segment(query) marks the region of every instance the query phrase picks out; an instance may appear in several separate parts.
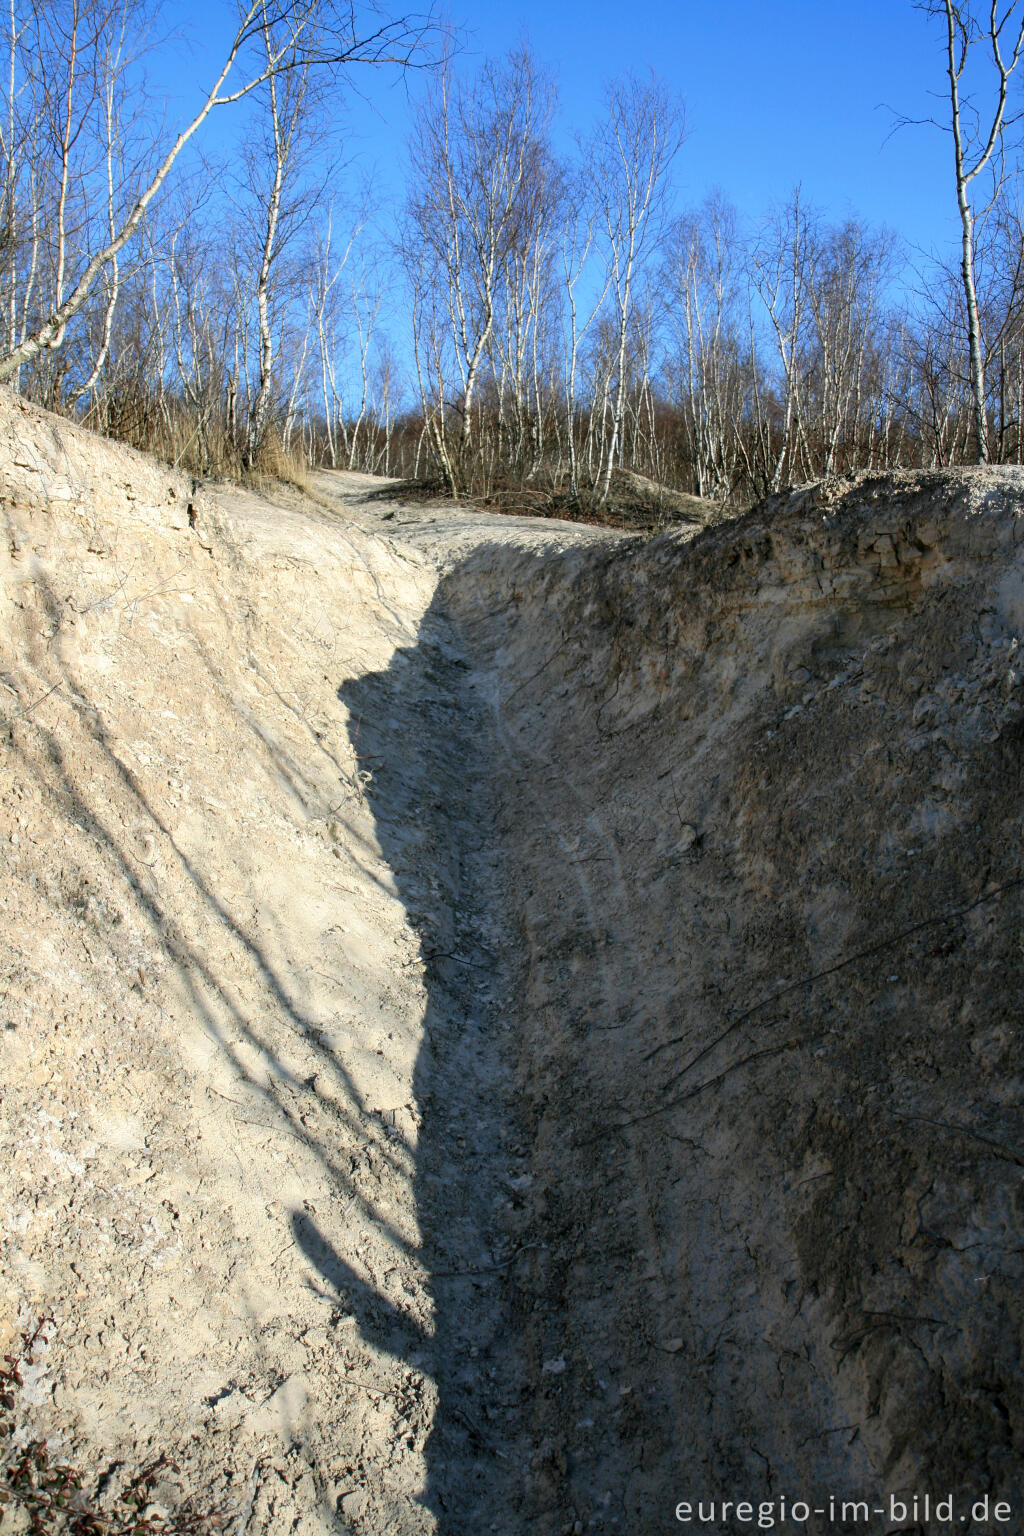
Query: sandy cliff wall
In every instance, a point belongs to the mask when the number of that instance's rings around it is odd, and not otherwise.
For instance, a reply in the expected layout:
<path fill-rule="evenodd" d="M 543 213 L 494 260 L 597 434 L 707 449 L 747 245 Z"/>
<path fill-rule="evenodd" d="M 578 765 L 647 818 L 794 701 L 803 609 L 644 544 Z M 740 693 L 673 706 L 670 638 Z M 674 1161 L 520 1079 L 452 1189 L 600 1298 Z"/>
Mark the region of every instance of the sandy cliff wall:
<path fill-rule="evenodd" d="M 338 689 L 413 640 L 436 581 L 428 565 L 308 507 L 301 513 L 223 489 L 196 498 L 189 480 L 3 396 L 0 400 L 0 972 L 3 994 L 0 1184 L 0 1349 L 11 1348 L 19 1327 L 52 1313 L 49 1345 L 26 1378 L 23 1431 L 48 1435 L 56 1455 L 119 1482 L 166 1454 L 182 1471 L 158 1480 L 156 1504 L 225 1510 L 225 1529 L 311 1533 L 336 1529 L 339 1499 L 399 1531 L 422 1530 L 423 1443 L 433 1417 L 433 1384 L 404 1355 L 429 1323 L 414 1185 L 417 1131 L 412 1080 L 425 1001 L 415 938 L 376 839 L 368 770 L 360 773 Z"/>

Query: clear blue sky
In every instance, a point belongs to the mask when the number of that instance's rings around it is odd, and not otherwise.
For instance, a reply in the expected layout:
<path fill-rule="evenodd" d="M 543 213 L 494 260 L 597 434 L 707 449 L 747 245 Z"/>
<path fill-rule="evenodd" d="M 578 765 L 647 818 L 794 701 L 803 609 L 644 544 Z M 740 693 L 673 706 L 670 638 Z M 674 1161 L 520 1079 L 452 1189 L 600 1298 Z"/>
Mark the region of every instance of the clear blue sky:
<path fill-rule="evenodd" d="M 680 202 L 695 203 L 717 185 L 751 218 L 801 183 L 805 200 L 837 218 L 851 212 L 899 231 L 912 246 L 943 248 L 956 236 L 947 138 L 933 128 L 905 128 L 894 134 L 892 109 L 915 118 L 943 108 L 928 93 L 942 90 L 942 39 L 910 0 L 498 0 L 451 0 L 450 20 L 464 32 L 463 68 L 506 51 L 525 36 L 559 82 L 564 139 L 599 114 L 604 81 L 624 69 L 653 70 L 685 103 L 690 136 L 677 166 Z M 382 195 L 402 191 L 404 146 L 418 81 L 405 88 L 369 71 L 359 71 L 358 81 L 370 100 L 352 102 L 347 114 L 347 145 L 375 174 Z M 190 87 L 209 76 L 219 37 L 230 28 L 231 0 L 174 0 L 164 15 L 195 43 L 172 63 L 152 61 L 152 75 L 184 108 Z"/>
<path fill-rule="evenodd" d="M 653 70 L 685 101 L 690 136 L 678 166 L 681 197 L 694 203 L 716 184 L 746 213 L 754 215 L 801 183 L 807 200 L 838 217 L 851 212 L 898 229 L 915 245 L 928 245 L 951 237 L 955 219 L 946 138 L 935 129 L 907 128 L 892 136 L 893 116 L 885 105 L 917 118 L 940 107 L 927 93 L 943 85 L 940 39 L 909 0 L 607 0 L 514 0 L 510 3 L 480 7 L 470 21 L 474 47 L 484 54 L 506 50 L 524 30 L 538 55 L 558 71 L 565 123 L 583 126 L 599 112 L 602 83 L 620 69 Z"/>

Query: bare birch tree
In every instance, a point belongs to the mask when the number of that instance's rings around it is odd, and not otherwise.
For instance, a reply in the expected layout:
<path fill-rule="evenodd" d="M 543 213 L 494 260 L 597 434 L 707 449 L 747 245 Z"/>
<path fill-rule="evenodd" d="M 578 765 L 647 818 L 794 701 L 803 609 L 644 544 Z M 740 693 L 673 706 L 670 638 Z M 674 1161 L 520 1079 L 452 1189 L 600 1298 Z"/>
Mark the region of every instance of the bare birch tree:
<path fill-rule="evenodd" d="M 1020 61 L 1024 40 L 1024 9 L 1018 0 L 1009 0 L 1000 11 L 999 0 L 981 0 L 977 6 L 965 0 L 922 0 L 919 8 L 942 21 L 945 34 L 945 63 L 949 102 L 949 122 L 940 125 L 951 135 L 956 196 L 961 229 L 961 279 L 966 313 L 970 379 L 978 463 L 988 462 L 989 454 L 985 368 L 986 361 L 976 273 L 976 231 L 999 198 L 1007 179 L 1006 134 L 1021 121 L 1021 111 L 1010 111 L 1009 97 L 1010 81 Z M 989 81 L 984 108 L 965 89 L 972 66 L 987 69 Z M 980 205 L 975 200 L 975 183 L 985 174 L 987 188 Z"/>
<path fill-rule="evenodd" d="M 177 161 L 212 113 L 239 101 L 284 72 L 316 67 L 336 72 L 356 63 L 408 65 L 429 28 L 410 17 L 388 18 L 369 4 L 362 9 L 346 0 L 241 0 L 232 40 L 191 117 L 167 143 L 158 136 L 136 151 L 134 169 L 115 189 L 115 216 L 89 231 L 89 240 L 76 240 L 73 254 L 67 238 L 69 212 L 76 198 L 87 209 L 92 200 L 94 136 L 89 124 L 107 98 L 110 61 L 117 60 L 116 99 L 120 108 L 130 87 L 126 46 L 112 44 L 142 13 L 133 0 L 63 0 L 35 10 L 36 26 L 31 27 L 13 4 L 7 39 L 15 58 L 14 75 L 41 82 L 50 124 L 56 191 L 46 215 L 55 222 L 56 268 L 52 299 L 0 359 L 0 378 L 13 378 L 22 365 L 63 346 L 69 325 L 86 307 L 102 274 L 134 238 Z M 38 60 L 44 56 L 56 66 L 43 79 Z M 48 29 L 40 49 L 41 27 Z M 0 118 L 11 116 L 5 103 Z"/>
<path fill-rule="evenodd" d="M 671 165 L 682 144 L 684 135 L 682 108 L 655 79 L 645 82 L 629 75 L 608 87 L 605 116 L 594 135 L 589 158 L 591 180 L 600 215 L 615 312 L 617 340 L 611 395 L 610 433 L 598 481 L 598 496 L 605 501 L 620 452 L 626 397 L 626 352 L 637 274 L 660 234 Z"/>
<path fill-rule="evenodd" d="M 807 428 L 813 427 L 808 473 L 828 475 L 859 466 L 865 414 L 877 413 L 878 402 L 873 396 L 873 367 L 883 343 L 881 313 L 884 290 L 893 270 L 895 243 L 888 231 L 871 230 L 852 218 L 840 226 L 819 230 L 812 249 L 805 249 L 808 334 L 801 359 L 801 396 L 806 405 Z"/>
<path fill-rule="evenodd" d="M 577 383 L 581 347 L 604 304 L 611 278 L 610 268 L 606 265 L 602 284 L 596 284 L 581 308 L 579 292 L 581 281 L 592 267 L 595 247 L 597 213 L 587 178 L 581 174 L 567 189 L 561 256 L 562 278 L 567 308 L 563 363 L 567 425 L 568 489 L 570 501 L 575 503 L 579 494 L 579 461 L 577 437 L 578 396 Z"/>
<path fill-rule="evenodd" d="M 760 371 L 756 364 L 755 321 L 751 318 L 750 362 L 754 389 L 754 403 L 763 464 L 764 490 L 774 493 L 782 485 L 784 473 L 794 480 L 806 440 L 800 352 L 805 344 L 809 302 L 808 286 L 814 257 L 808 246 L 817 240 L 816 221 L 802 205 L 799 188 L 784 208 L 774 211 L 765 222 L 751 250 L 749 259 L 752 289 L 760 300 L 769 325 L 779 363 L 779 392 L 782 406 L 778 434 L 772 432 Z"/>
<path fill-rule="evenodd" d="M 492 344 L 494 329 L 509 282 L 509 263 L 527 244 L 523 230 L 535 228 L 538 209 L 544 204 L 537 192 L 550 156 L 545 142 L 554 102 L 553 91 L 527 50 L 521 48 L 500 64 L 486 62 L 477 80 L 464 85 L 448 63 L 440 73 L 419 117 L 411 148 L 413 186 L 406 212 L 403 245 L 405 266 L 415 277 L 417 314 L 430 330 L 421 354 L 420 379 L 424 378 L 423 358 L 433 359 L 436 388 L 456 394 L 450 403 L 462 417 L 457 444 L 437 444 L 440 459 L 459 476 L 468 466 L 473 444 L 473 422 L 479 384 Z M 443 399 L 430 410 L 435 436 L 448 417 Z M 449 358 L 456 377 L 448 381 L 444 358 Z M 437 328 L 443 312 L 448 336 L 442 338 Z"/>
<path fill-rule="evenodd" d="M 304 174 L 318 138 L 314 123 L 318 104 L 310 64 L 285 56 L 285 68 L 279 71 L 269 68 L 280 48 L 268 22 L 261 31 L 261 42 L 268 69 L 267 78 L 257 94 L 258 129 L 246 142 L 244 153 L 247 226 L 252 237 L 254 262 L 253 295 L 256 310 L 257 354 L 254 364 L 256 386 L 249 398 L 241 458 L 246 469 L 253 469 L 266 437 L 273 407 L 282 332 L 288 307 L 299 297 L 298 284 L 290 284 L 284 269 L 297 239 L 301 238 L 318 206 L 320 186 Z"/>
<path fill-rule="evenodd" d="M 712 196 L 696 214 L 685 216 L 673 228 L 662 269 L 661 284 L 672 347 L 665 366 L 686 421 L 693 461 L 696 495 L 727 501 L 736 479 L 739 456 L 738 430 L 747 390 L 739 330 L 744 301 L 743 256 L 735 210 L 719 196 Z"/>

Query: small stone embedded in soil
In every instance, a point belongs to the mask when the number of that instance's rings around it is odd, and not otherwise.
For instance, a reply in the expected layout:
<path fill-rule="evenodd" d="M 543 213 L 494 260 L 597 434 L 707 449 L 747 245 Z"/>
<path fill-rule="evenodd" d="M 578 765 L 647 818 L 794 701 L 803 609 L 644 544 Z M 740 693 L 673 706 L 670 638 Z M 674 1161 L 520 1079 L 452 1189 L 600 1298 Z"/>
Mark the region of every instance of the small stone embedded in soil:
<path fill-rule="evenodd" d="M 368 1491 L 364 1488 L 359 1488 L 343 1494 L 339 1500 L 338 1507 L 342 1515 L 349 1519 L 359 1519 L 365 1511 L 368 1500 Z"/>

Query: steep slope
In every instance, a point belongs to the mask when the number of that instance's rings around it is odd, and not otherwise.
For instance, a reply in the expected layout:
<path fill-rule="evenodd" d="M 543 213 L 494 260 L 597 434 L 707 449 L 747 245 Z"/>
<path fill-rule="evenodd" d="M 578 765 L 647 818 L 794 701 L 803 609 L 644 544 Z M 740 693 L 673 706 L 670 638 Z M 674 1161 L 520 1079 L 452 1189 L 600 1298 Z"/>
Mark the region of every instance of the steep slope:
<path fill-rule="evenodd" d="M 374 835 L 371 771 L 358 769 L 337 688 L 413 639 L 436 578 L 421 559 L 365 539 L 313 505 L 299 512 L 224 490 L 201 501 L 183 477 L 5 400 L 3 466 L 2 791 L 4 1036 L 2 1343 L 25 1321 L 51 1312 L 57 1323 L 45 1369 L 30 1380 L 27 1401 L 64 1455 L 129 1471 L 168 1453 L 183 1469 L 157 1489 L 157 1503 L 225 1506 L 239 1530 L 333 1530 L 335 1506 L 374 1511 L 390 1530 L 426 1529 L 417 1499 L 436 1392 L 414 1356 L 430 1318 L 414 1190 L 418 1119 L 412 1088 L 425 1003 L 417 947 Z"/>
<path fill-rule="evenodd" d="M 499 827 L 521 939 L 520 1082 L 528 1107 L 534 1193 L 521 1230 L 545 1241 L 520 1261 L 517 1300 L 540 1384 L 533 1441 L 548 1450 L 537 1506 L 601 1529 L 668 1530 L 676 1500 L 874 1498 L 899 1490 L 956 1494 L 955 1524 L 980 1494 L 1012 1496 L 1024 1448 L 1020 1373 L 1022 848 L 1024 566 L 1019 551 L 1024 478 L 1019 471 L 857 480 L 790 494 L 698 540 L 515 558 L 499 544 L 483 549 L 450 579 L 444 600 L 487 669 L 500 748 Z M 546 1382 L 542 1362 L 557 1356 L 566 1369 Z M 856 1529 L 826 1515 L 807 1529 Z"/>

